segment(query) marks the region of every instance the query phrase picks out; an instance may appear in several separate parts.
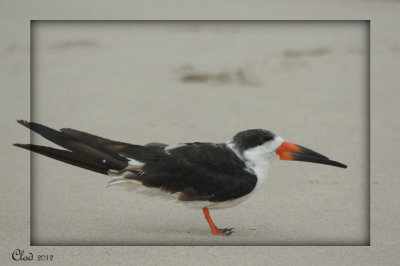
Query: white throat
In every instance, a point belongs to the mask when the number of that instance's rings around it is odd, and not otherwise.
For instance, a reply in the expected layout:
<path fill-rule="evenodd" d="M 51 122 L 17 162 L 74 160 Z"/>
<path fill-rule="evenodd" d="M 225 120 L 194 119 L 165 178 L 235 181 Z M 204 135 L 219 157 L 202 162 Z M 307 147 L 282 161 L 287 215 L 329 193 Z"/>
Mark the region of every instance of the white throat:
<path fill-rule="evenodd" d="M 280 136 L 276 136 L 274 140 L 266 143 L 262 145 L 246 150 L 242 153 L 239 152 L 232 141 L 226 142 L 227 146 L 233 150 L 238 157 L 245 161 L 246 168 L 252 172 L 257 176 L 257 183 L 255 189 L 256 189 L 267 179 L 269 166 L 270 162 L 274 159 L 279 158 L 275 151 L 284 141 Z"/>

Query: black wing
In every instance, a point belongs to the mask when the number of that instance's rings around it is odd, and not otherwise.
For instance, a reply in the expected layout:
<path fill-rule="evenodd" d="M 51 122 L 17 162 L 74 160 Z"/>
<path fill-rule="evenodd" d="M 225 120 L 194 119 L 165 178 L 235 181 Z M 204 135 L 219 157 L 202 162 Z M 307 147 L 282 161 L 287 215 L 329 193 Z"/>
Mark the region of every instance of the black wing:
<path fill-rule="evenodd" d="M 236 199 L 250 193 L 255 187 L 257 180 L 256 176 L 246 170 L 243 162 L 228 148 L 223 144 L 199 143 L 191 143 L 165 151 L 166 155 L 162 160 L 146 163 L 143 168 L 143 174 L 131 178 L 142 182 L 144 186 L 155 187 L 170 193 L 181 192 L 179 199 L 184 201 L 201 200 L 207 200 L 216 202 Z"/>

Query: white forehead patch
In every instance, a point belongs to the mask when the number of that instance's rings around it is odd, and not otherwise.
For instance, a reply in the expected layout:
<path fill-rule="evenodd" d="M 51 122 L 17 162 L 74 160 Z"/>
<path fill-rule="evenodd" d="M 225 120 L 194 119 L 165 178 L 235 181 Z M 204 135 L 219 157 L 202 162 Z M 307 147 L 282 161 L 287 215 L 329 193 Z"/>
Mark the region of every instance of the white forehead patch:
<path fill-rule="evenodd" d="M 284 141 L 281 137 L 277 136 L 272 140 L 267 142 L 262 145 L 257 146 L 244 151 L 243 155 L 245 159 L 252 161 L 255 161 L 268 159 L 268 158 L 272 153 L 272 155 L 276 155 L 274 152 Z"/>
<path fill-rule="evenodd" d="M 262 146 L 265 146 L 267 151 L 270 152 L 272 152 L 276 150 L 284 141 L 281 137 L 277 136 L 271 141 L 267 142 Z"/>
<path fill-rule="evenodd" d="M 243 156 L 246 161 L 246 166 L 253 171 L 256 175 L 258 180 L 257 179 L 256 189 L 266 180 L 268 174 L 269 162 L 278 157 L 275 151 L 284 141 L 281 137 L 277 136 L 272 140 L 267 142 L 262 145 L 246 150 L 243 154 Z"/>

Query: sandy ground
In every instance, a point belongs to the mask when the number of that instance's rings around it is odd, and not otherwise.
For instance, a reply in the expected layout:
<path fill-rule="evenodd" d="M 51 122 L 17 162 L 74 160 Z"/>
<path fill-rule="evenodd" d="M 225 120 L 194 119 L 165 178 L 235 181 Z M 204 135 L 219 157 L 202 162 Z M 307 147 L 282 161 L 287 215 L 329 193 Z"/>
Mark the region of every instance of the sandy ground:
<path fill-rule="evenodd" d="M 241 130 L 252 128 L 270 129 L 287 140 L 311 148 L 348 165 L 348 169 L 298 162 L 277 161 L 272 165 L 269 179 L 251 198 L 234 208 L 210 212 L 219 227 L 234 227 L 236 232 L 227 238 L 212 236 L 200 210 L 193 210 L 179 203 L 146 196 L 115 187 L 105 188 L 110 178 L 36 155 L 31 157 L 32 171 L 29 183 L 29 153 L 9 146 L 14 142 L 29 142 L 29 134 L 26 129 L 16 124 L 15 119 L 29 119 L 29 79 L 23 81 L 18 75 L 29 73 L 29 47 L 12 30 L 3 28 L 15 41 L 2 40 L 2 73 L 7 88 L 7 99 L 2 106 L 4 139 L 2 161 L 13 160 L 3 167 L 6 185 L 1 190 L 13 204 L 2 202 L 1 207 L 6 218 L 2 221 L 5 246 L 4 263 L 11 263 L 10 254 L 16 248 L 34 249 L 36 254 L 55 254 L 58 263 L 70 261 L 82 263 L 81 257 L 93 263 L 117 262 L 125 263 L 133 259 L 128 254 L 133 252 L 136 263 L 149 263 L 149 257 L 159 262 L 185 264 L 191 261 L 200 265 L 205 255 L 212 255 L 205 262 L 212 264 L 223 263 L 217 257 L 230 252 L 230 260 L 237 263 L 259 264 L 267 260 L 262 254 L 270 253 L 269 262 L 274 265 L 295 258 L 303 258 L 305 262 L 324 262 L 329 250 L 313 248 L 314 259 L 301 254 L 307 252 L 307 247 L 278 251 L 279 247 L 217 247 L 174 247 L 128 247 L 148 245 L 210 246 L 368 246 L 382 247 L 381 257 L 368 258 L 369 252 L 354 254 L 354 248 L 336 247 L 331 264 L 343 264 L 336 260 L 349 256 L 355 261 L 371 263 L 396 261 L 397 238 L 390 220 L 394 213 L 373 193 L 394 201 L 396 185 L 390 186 L 390 178 L 395 172 L 383 162 L 386 171 L 381 178 L 369 179 L 368 163 L 368 23 L 348 22 L 187 22 L 183 23 L 135 22 L 34 22 L 32 30 L 32 120 L 55 128 L 70 127 L 116 140 L 140 144 L 156 141 L 170 143 L 197 141 L 224 142 Z M 375 94 L 379 103 L 393 103 L 389 75 L 393 66 L 389 61 L 398 56 L 399 38 L 379 32 L 371 48 L 379 55 L 375 62 L 385 65 L 385 69 L 371 67 L 380 74 L 372 82 L 386 82 L 388 90 Z M 374 139 L 386 138 L 398 123 L 386 124 L 383 115 L 372 128 L 384 125 L 388 131 L 372 133 Z M 46 140 L 32 135 L 32 143 L 50 145 Z M 369 223 L 370 185 L 372 189 L 372 227 Z M 384 112 L 391 113 L 391 106 L 382 104 Z M 53 247 L 49 246 L 109 246 L 105 247 Z M 176 259 L 174 249 L 183 255 Z M 24 28 L 23 34 L 29 34 L 29 28 Z M 377 232 L 370 237 L 370 229 Z M 390 3 L 398 9 L 399 3 Z"/>
<path fill-rule="evenodd" d="M 271 129 L 286 139 L 320 151 L 348 164 L 348 170 L 301 163 L 276 162 L 267 183 L 250 200 L 233 209 L 212 212 L 218 225 L 236 228 L 237 233 L 228 238 L 215 237 L 210 234 L 201 211 L 192 211 L 181 205 L 114 188 L 104 189 L 109 179 L 38 156 L 33 156 L 32 199 L 33 215 L 32 240 L 34 245 L 144 245 L 258 245 L 307 244 L 311 245 L 368 244 L 367 155 L 366 143 L 367 43 L 367 23 L 360 22 L 338 23 L 175 23 L 63 23 L 39 22 L 34 25 L 33 88 L 33 120 L 58 128 L 71 127 L 119 140 L 140 144 L 157 141 L 173 144 L 181 142 L 196 141 L 222 142 L 229 139 L 238 131 L 253 128 Z M 33 143 L 46 143 L 35 136 Z"/>

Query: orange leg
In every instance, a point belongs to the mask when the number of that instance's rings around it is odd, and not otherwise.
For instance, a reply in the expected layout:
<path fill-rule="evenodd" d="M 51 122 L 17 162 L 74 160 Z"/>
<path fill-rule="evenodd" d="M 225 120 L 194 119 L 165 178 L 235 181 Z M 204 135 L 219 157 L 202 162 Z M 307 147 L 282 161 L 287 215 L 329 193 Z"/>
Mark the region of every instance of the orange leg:
<path fill-rule="evenodd" d="M 212 234 L 217 235 L 223 236 L 227 236 L 233 233 L 233 228 L 220 229 L 214 224 L 210 215 L 209 212 L 208 208 L 204 207 L 203 210 L 204 215 L 210 227 L 211 231 Z"/>

